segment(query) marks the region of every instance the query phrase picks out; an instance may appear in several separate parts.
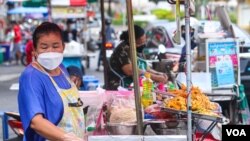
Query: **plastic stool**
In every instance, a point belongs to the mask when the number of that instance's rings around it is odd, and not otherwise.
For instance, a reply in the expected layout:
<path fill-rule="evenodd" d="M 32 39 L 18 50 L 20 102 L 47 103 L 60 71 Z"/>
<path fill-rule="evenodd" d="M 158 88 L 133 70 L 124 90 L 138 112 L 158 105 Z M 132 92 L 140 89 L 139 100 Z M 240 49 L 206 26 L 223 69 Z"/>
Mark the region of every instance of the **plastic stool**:
<path fill-rule="evenodd" d="M 0 48 L 4 49 L 3 56 L 4 61 L 8 61 L 10 58 L 10 44 L 0 44 Z"/>
<path fill-rule="evenodd" d="M 83 76 L 83 78 L 84 90 L 92 90 L 97 88 L 99 84 L 99 80 L 96 78 L 94 77 L 96 76 Z"/>
<path fill-rule="evenodd" d="M 9 138 L 8 125 L 8 117 L 4 112 L 0 111 L 0 116 L 2 119 L 2 133 L 3 141 L 4 141 Z"/>
<path fill-rule="evenodd" d="M 99 86 L 99 82 L 91 82 L 87 84 L 87 90 L 97 90 L 95 89 Z"/>
<path fill-rule="evenodd" d="M 4 54 L 5 50 L 2 48 L 0 48 L 0 63 L 1 65 L 4 61 Z"/>

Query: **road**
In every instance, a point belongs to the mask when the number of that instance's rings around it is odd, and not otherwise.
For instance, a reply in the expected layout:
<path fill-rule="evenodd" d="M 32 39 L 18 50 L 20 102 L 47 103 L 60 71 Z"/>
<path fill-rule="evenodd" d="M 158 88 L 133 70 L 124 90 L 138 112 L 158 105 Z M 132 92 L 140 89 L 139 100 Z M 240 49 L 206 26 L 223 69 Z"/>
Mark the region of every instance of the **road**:
<path fill-rule="evenodd" d="M 25 67 L 20 65 L 16 66 L 17 65 L 12 65 L 6 66 L 8 65 L 1 64 L 0 67 L 0 98 L 0 112 L 3 111 L 9 111 L 18 112 L 17 96 L 18 92 L 17 90 L 10 90 L 11 85 L 17 83 L 18 83 L 19 77 L 21 73 L 24 69 Z M 85 69 L 86 73 L 86 75 L 93 75 L 97 77 L 95 78 L 98 78 L 101 85 L 104 84 L 103 75 L 103 69 L 101 66 L 101 71 L 97 72 L 98 71 L 95 71 L 97 65 L 97 61 L 99 52 L 97 50 L 95 53 L 95 57 L 90 59 L 90 67 L 89 69 Z M 10 137 L 15 137 L 15 134 L 11 131 L 13 130 L 9 129 L 10 133 Z M 0 140 L 2 140 L 2 128 L 0 130 Z M 0 122 L 0 127 L 2 127 L 2 123 L 1 125 L 2 122 Z M 85 64 L 85 60 L 81 63 Z"/>

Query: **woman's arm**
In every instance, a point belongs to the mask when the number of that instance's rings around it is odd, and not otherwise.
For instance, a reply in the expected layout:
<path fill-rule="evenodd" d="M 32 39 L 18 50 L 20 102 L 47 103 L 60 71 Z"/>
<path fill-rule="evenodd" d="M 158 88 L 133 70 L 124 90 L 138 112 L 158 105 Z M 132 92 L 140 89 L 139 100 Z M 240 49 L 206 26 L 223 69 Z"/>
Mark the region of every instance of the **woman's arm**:
<path fill-rule="evenodd" d="M 64 131 L 57 127 L 46 119 L 44 118 L 43 117 L 41 114 L 36 114 L 38 115 L 35 115 L 31 121 L 30 127 L 37 132 L 37 133 L 46 138 L 49 140 L 56 141 L 63 141 L 63 138 L 66 133 Z"/>
<path fill-rule="evenodd" d="M 125 75 L 130 76 L 134 75 L 133 74 L 132 64 L 127 64 L 122 67 L 122 71 L 123 71 Z M 142 70 L 140 69 L 139 69 L 138 70 L 139 75 L 146 73 Z"/>
<path fill-rule="evenodd" d="M 155 71 L 151 69 L 148 69 L 147 72 L 149 72 L 151 75 L 151 79 L 156 82 L 158 82 L 167 83 L 168 79 L 167 75 L 163 73 Z M 134 75 L 133 74 L 132 64 L 127 64 L 123 66 L 122 69 L 125 74 L 125 75 L 130 76 Z M 144 71 L 139 69 L 139 75 L 142 74 L 146 73 Z"/>
<path fill-rule="evenodd" d="M 158 82 L 167 83 L 168 79 L 168 76 L 164 73 L 156 71 L 152 69 L 148 68 L 147 73 L 148 71 L 151 75 L 151 79 L 156 82 Z"/>
<path fill-rule="evenodd" d="M 152 74 L 158 75 L 156 74 L 160 75 L 163 74 L 163 73 L 156 71 L 152 69 L 148 68 L 147 71 L 148 72 Z"/>
<path fill-rule="evenodd" d="M 168 79 L 167 75 L 162 73 L 163 74 L 157 74 L 151 73 L 151 79 L 154 81 L 159 83 L 160 82 L 165 84 L 166 82 L 167 84 Z"/>
<path fill-rule="evenodd" d="M 40 114 L 37 114 L 31 121 L 30 127 L 34 130 L 39 134 L 49 140 L 54 141 L 84 141 L 84 139 L 79 138 L 75 135 L 72 133 L 66 133 L 61 129 L 57 127 L 46 119 Z"/>

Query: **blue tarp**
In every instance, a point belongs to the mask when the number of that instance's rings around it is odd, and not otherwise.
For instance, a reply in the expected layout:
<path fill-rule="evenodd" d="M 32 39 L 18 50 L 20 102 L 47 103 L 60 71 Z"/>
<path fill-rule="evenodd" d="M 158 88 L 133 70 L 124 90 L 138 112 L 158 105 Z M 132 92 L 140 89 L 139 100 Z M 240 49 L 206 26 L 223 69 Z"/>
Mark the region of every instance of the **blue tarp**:
<path fill-rule="evenodd" d="M 23 14 L 38 13 L 44 13 L 42 14 L 48 13 L 48 8 L 46 7 L 36 7 L 38 8 L 30 7 L 20 7 L 12 9 L 7 12 L 9 14 Z"/>

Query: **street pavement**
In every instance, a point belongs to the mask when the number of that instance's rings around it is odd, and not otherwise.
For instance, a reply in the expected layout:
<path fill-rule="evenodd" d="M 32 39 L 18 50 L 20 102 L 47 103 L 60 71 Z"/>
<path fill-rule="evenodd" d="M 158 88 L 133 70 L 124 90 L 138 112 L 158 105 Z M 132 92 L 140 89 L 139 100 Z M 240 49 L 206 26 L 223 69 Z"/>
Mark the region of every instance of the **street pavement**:
<path fill-rule="evenodd" d="M 18 92 L 17 90 L 10 90 L 11 85 L 14 84 L 18 83 L 19 77 L 21 73 L 24 69 L 26 67 L 19 65 L 9 65 L 1 64 L 0 67 L 0 112 L 9 111 L 18 112 L 17 96 Z M 104 84 L 103 67 L 100 68 L 100 71 L 95 71 L 95 70 L 97 67 L 97 63 L 99 51 L 96 51 L 95 54 L 96 55 L 92 58 L 90 58 L 90 66 L 88 69 L 85 67 L 85 71 L 86 75 L 91 75 L 96 77 L 99 81 L 102 86 Z M 0 140 L 2 140 L 2 122 L 0 122 Z M 13 130 L 9 129 L 10 133 L 10 138 L 15 137 L 15 134 L 11 131 Z M 84 59 L 82 63 L 85 65 L 85 63 Z"/>

